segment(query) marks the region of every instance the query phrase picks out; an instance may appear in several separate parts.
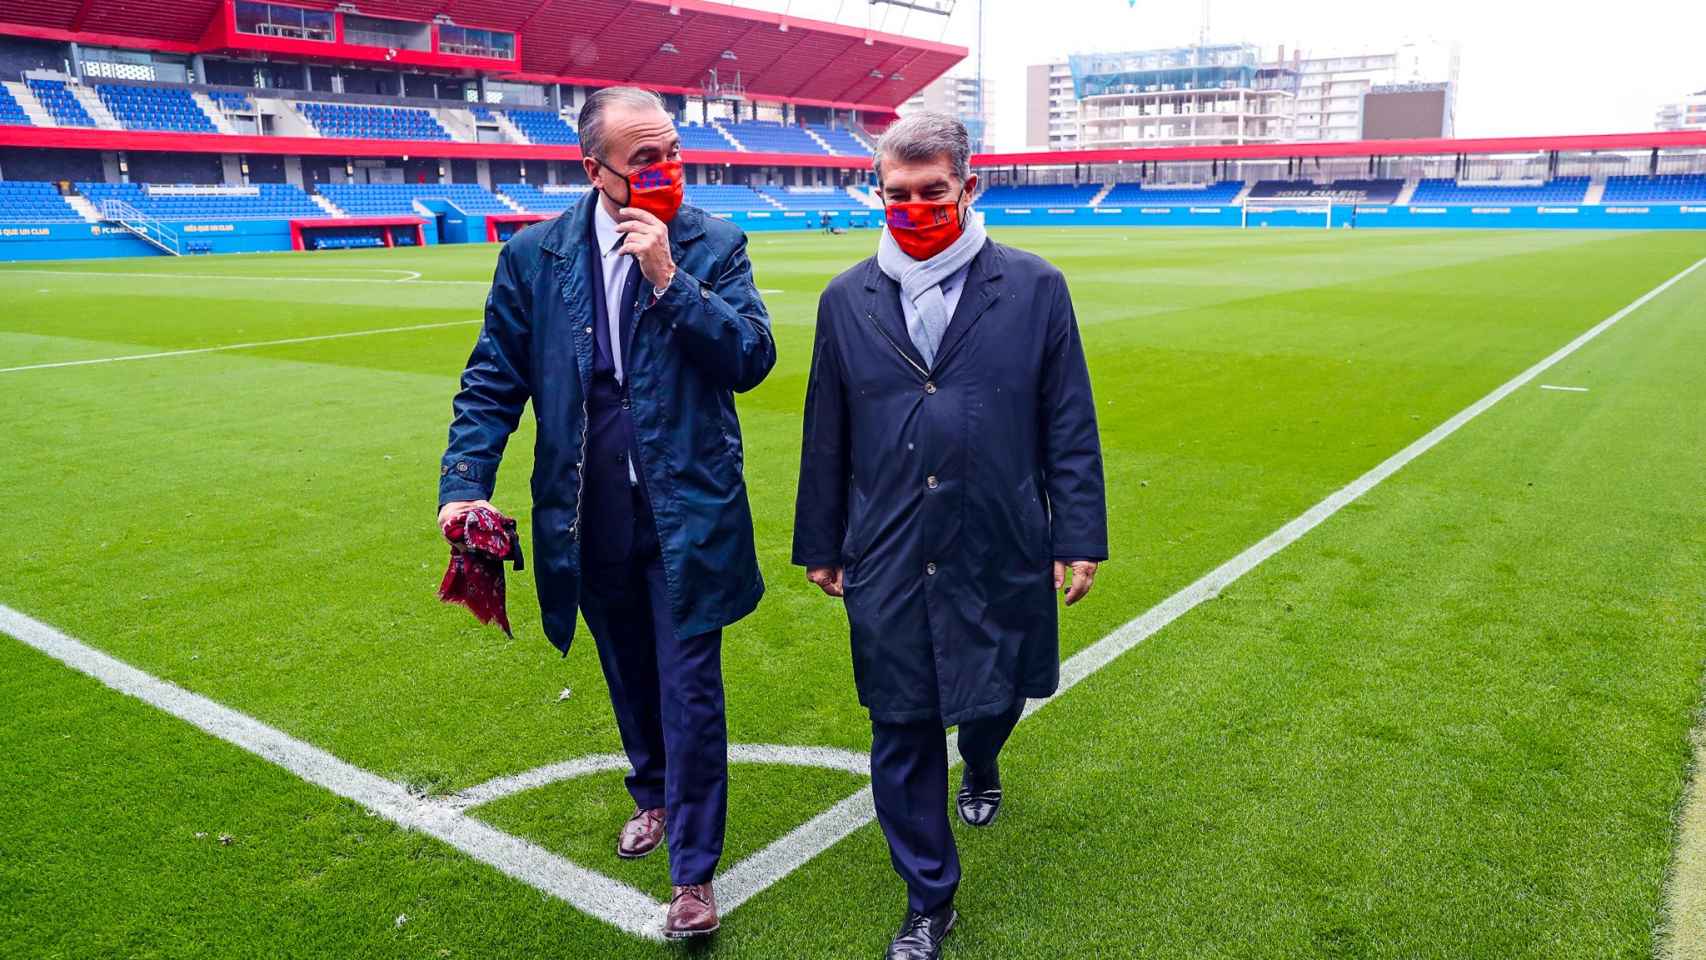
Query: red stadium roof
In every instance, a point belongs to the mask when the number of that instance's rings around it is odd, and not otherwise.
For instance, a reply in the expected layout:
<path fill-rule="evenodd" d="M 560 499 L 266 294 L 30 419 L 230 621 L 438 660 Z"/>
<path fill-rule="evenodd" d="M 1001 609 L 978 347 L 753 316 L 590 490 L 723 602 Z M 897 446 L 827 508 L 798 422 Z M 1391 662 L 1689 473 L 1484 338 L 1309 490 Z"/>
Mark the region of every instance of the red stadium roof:
<path fill-rule="evenodd" d="M 972 157 L 972 166 L 983 167 L 1307 158 L 1423 156 L 1432 155 L 1614 151 L 1662 149 L 1706 148 L 1706 131 L 1491 138 L 1446 138 L 1268 143 L 1236 145 L 1121 148 L 977 154 Z"/>
<path fill-rule="evenodd" d="M 888 112 L 967 55 L 966 48 L 855 27 L 698 0 L 358 0 L 361 15 L 425 22 L 446 16 L 458 25 L 515 31 L 518 37 L 519 71 L 500 66 L 492 73 L 521 80 L 599 85 L 630 81 L 673 93 L 697 93 L 708 71 L 715 67 L 726 84 L 737 70 L 750 98 Z M 232 0 L 15 0 L 0 11 L 0 33 L 184 53 L 229 51 L 213 28 Z M 339 7 L 337 0 L 281 0 L 294 5 L 330 11 Z M 256 38 L 255 48 L 265 48 L 265 38 Z"/>

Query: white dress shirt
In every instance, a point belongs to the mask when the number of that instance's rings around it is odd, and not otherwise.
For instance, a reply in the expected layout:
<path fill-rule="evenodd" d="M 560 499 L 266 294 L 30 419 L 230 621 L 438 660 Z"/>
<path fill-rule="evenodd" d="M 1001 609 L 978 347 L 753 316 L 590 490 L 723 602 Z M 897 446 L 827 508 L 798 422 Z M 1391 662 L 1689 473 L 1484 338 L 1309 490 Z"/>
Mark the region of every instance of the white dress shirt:
<path fill-rule="evenodd" d="M 594 202 L 594 218 L 595 236 L 600 250 L 604 297 L 607 309 L 609 342 L 611 346 L 615 378 L 620 385 L 624 382 L 624 358 L 622 352 L 621 319 L 623 312 L 622 293 L 631 269 L 637 269 L 634 257 L 618 252 L 626 236 L 617 232 L 615 219 L 607 212 L 602 202 Z M 629 457 L 628 468 L 630 483 L 637 486 L 637 476 L 632 457 Z"/>
<path fill-rule="evenodd" d="M 615 377 L 619 384 L 624 383 L 624 358 L 622 354 L 621 321 L 623 310 L 621 295 L 631 270 L 635 268 L 634 257 L 619 253 L 624 236 L 616 230 L 617 224 L 602 202 L 595 202 L 594 221 L 595 233 L 601 257 L 603 289 L 607 309 L 609 341 L 612 349 Z"/>

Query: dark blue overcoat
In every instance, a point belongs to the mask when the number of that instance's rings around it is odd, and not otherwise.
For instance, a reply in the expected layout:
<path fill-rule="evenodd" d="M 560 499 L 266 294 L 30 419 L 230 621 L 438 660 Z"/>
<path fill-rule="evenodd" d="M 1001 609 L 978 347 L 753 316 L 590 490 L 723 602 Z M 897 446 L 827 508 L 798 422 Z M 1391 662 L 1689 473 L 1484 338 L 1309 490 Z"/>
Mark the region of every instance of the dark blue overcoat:
<path fill-rule="evenodd" d="M 686 637 L 726 626 L 754 610 L 763 592 L 743 474 L 743 454 L 733 395 L 758 385 L 774 365 L 776 355 L 767 313 L 753 282 L 744 233 L 737 227 L 684 205 L 668 227 L 677 272 L 671 287 L 654 303 L 649 284 L 641 283 L 627 361 L 639 463 L 656 517 L 662 560 L 677 632 Z M 580 495 L 596 312 L 590 270 L 596 268 L 588 234 L 596 191 L 561 216 L 521 231 L 500 253 L 481 333 L 462 377 L 441 471 L 439 502 L 490 498 L 506 443 L 530 399 L 538 422 L 532 496 L 533 561 L 546 637 L 566 653 L 573 638 L 580 595 Z"/>
<path fill-rule="evenodd" d="M 874 721 L 896 723 L 936 720 L 952 725 L 1002 712 L 1019 696 L 1047 697 L 1059 686 L 1057 599 L 1052 587 L 1052 561 L 1107 558 L 1103 468 L 1089 375 L 1068 291 L 1061 272 L 1034 255 L 990 242 L 977 254 L 933 367 L 927 369 L 907 333 L 897 286 L 869 259 L 836 278 L 821 297 L 805 414 L 793 560 L 802 566 L 842 566 L 856 685 Z"/>

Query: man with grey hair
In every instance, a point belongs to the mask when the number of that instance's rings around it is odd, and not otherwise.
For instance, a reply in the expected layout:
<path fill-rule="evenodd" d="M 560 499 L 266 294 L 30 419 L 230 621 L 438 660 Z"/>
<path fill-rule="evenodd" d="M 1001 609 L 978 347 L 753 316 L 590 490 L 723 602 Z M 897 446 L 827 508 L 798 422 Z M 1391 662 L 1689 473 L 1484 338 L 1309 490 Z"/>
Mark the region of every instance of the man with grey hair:
<path fill-rule="evenodd" d="M 956 807 L 968 826 L 988 827 L 1002 807 L 998 756 L 1028 699 L 1052 695 L 1059 679 L 1056 591 L 1072 606 L 1088 593 L 1107 546 L 1103 470 L 1089 375 L 1070 298 L 1061 273 L 1039 257 L 990 241 L 971 202 L 977 188 L 966 127 L 948 116 L 920 112 L 894 123 L 879 141 L 875 165 L 887 217 L 877 253 L 833 280 L 821 297 L 806 402 L 793 557 L 822 592 L 845 601 L 858 696 L 871 713 L 873 797 L 895 868 L 908 887 L 908 911 L 888 950 L 889 960 L 933 960 L 958 917 L 953 900 L 962 874 L 946 809 L 949 759 L 944 728 L 958 725 L 958 751 L 966 763 Z"/>
<path fill-rule="evenodd" d="M 761 383 L 775 362 L 775 346 L 739 228 L 684 203 L 684 171 L 675 123 L 656 94 L 630 86 L 593 92 L 579 115 L 584 169 L 594 189 L 564 215 L 518 233 L 500 253 L 482 330 L 462 378 L 439 484 L 440 526 L 455 544 L 471 511 L 489 510 L 499 461 L 529 399 L 537 419 L 532 532 L 544 634 L 566 656 L 579 612 L 593 635 L 631 771 L 626 783 L 636 808 L 614 844 L 620 858 L 644 857 L 659 847 L 667 831 L 673 894 L 662 932 L 673 939 L 709 934 L 719 923 L 711 882 L 723 848 L 727 798 L 727 740 L 721 665 L 721 629 L 752 612 L 764 590 L 755 554 L 734 396 Z"/>

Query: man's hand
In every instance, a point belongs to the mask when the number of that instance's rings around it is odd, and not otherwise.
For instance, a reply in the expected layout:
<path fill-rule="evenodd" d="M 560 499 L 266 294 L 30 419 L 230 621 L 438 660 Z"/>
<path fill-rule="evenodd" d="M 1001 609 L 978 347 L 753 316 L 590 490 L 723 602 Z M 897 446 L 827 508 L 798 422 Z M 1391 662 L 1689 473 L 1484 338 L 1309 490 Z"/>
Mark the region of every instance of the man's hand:
<path fill-rule="evenodd" d="M 643 275 L 654 291 L 667 286 L 673 279 L 676 268 L 671 254 L 667 226 L 653 214 L 637 208 L 625 207 L 619 211 L 620 219 L 616 227 L 617 232 L 626 236 L 620 252 L 634 255 Z"/>
<path fill-rule="evenodd" d="M 1098 565 L 1097 561 L 1082 560 L 1070 562 L 1070 566 L 1072 574 L 1069 588 L 1066 583 L 1067 562 L 1055 561 L 1053 566 L 1054 576 L 1054 587 L 1058 592 L 1065 587 L 1065 602 L 1067 606 L 1073 605 L 1089 593 L 1092 588 Z"/>
<path fill-rule="evenodd" d="M 839 598 L 844 596 L 842 580 L 843 576 L 843 567 L 813 567 L 807 569 L 807 577 L 810 582 L 816 585 L 828 596 Z"/>
<path fill-rule="evenodd" d="M 444 504 L 441 508 L 438 518 L 439 531 L 443 534 L 448 526 L 454 521 L 476 508 L 494 509 L 487 500 L 476 500 L 474 501 L 451 501 Z"/>

